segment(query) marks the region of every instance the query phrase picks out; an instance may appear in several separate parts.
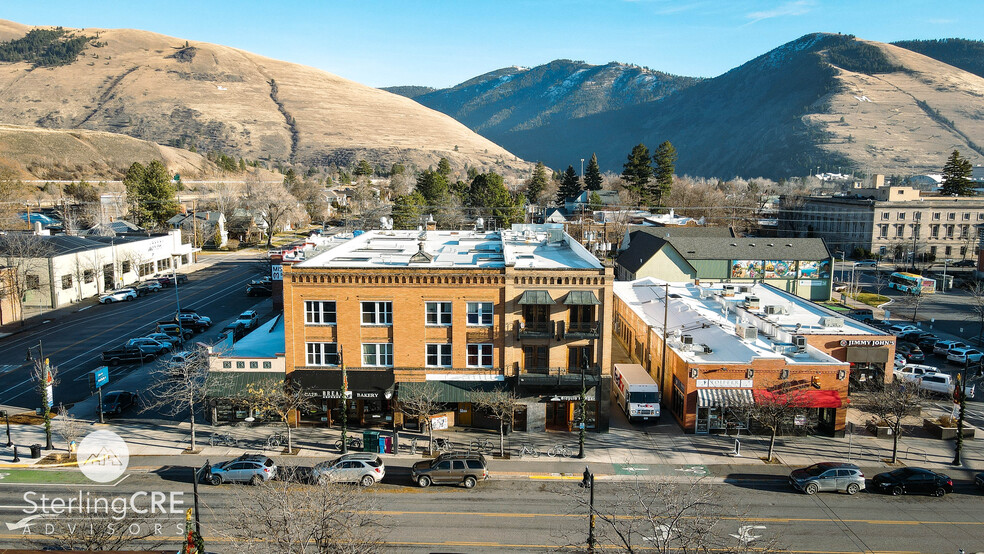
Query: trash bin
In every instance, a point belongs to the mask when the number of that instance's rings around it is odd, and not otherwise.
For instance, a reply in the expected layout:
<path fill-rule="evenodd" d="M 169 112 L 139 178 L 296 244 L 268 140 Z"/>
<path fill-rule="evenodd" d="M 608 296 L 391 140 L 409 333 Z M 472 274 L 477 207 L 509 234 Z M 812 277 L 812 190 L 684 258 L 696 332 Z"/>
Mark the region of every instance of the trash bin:
<path fill-rule="evenodd" d="M 393 453 L 393 440 L 392 436 L 380 436 L 379 440 L 380 442 L 380 453 Z"/>
<path fill-rule="evenodd" d="M 368 430 L 363 433 L 364 452 L 368 452 L 379 453 L 380 444 L 378 431 L 370 431 Z"/>
<path fill-rule="evenodd" d="M 31 459 L 37 459 L 41 458 L 41 444 L 33 444 L 30 446 L 31 454 Z"/>

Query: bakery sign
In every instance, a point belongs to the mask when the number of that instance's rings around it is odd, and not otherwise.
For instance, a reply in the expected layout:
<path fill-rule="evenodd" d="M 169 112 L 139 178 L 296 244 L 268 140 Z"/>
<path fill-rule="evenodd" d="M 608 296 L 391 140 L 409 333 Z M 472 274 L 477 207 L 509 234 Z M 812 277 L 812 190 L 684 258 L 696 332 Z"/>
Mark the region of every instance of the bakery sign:
<path fill-rule="evenodd" d="M 850 340 L 841 340 L 839 344 L 843 347 L 860 346 L 889 346 L 894 345 L 894 341 L 890 340 L 881 340 L 859 339 L 852 339 Z"/>

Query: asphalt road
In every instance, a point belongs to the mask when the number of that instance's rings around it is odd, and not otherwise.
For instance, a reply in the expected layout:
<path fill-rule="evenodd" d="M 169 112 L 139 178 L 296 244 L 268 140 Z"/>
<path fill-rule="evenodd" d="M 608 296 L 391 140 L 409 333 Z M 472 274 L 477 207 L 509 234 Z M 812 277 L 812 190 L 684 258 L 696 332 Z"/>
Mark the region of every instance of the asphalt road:
<path fill-rule="evenodd" d="M 212 319 L 213 327 L 193 340 L 217 335 L 224 322 L 265 299 L 245 297 L 245 283 L 259 275 L 262 267 L 256 254 L 228 255 L 212 265 L 190 274 L 188 283 L 175 288 L 170 287 L 132 301 L 103 305 L 90 301 L 79 306 L 76 312 L 61 315 L 47 324 L 0 340 L 0 404 L 19 406 L 33 406 L 41 403 L 31 375 L 31 364 L 25 361 L 29 346 L 36 356 L 38 342 L 42 344 L 44 354 L 59 371 L 54 390 L 54 402 L 68 405 L 90 396 L 86 374 L 102 364 L 101 351 L 123 344 L 129 338 L 142 336 L 154 331 L 157 321 L 173 319 L 179 299 L 181 308 L 193 308 Z M 141 367 L 135 364 L 111 368 L 111 382 Z"/>
<path fill-rule="evenodd" d="M 718 520 L 715 529 L 723 536 L 757 537 L 748 544 L 753 549 L 773 538 L 793 552 L 957 552 L 960 548 L 970 553 L 984 549 L 984 511 L 980 510 L 980 494 L 962 482 L 955 493 L 942 498 L 885 496 L 865 491 L 855 496 L 831 493 L 809 496 L 793 491 L 780 481 L 751 481 L 712 485 L 713 501 L 707 507 L 708 515 Z M 408 552 L 546 552 L 584 544 L 588 523 L 585 508 L 574 499 L 585 494 L 575 481 L 535 481 L 525 480 L 488 480 L 471 491 L 456 487 L 432 487 L 424 490 L 401 482 L 379 484 L 368 490 L 373 513 L 379 518 L 387 551 Z M 26 518 L 24 493 L 34 492 L 33 500 L 38 503 L 41 495 L 65 498 L 82 496 L 128 497 L 139 491 L 179 492 L 175 513 L 169 515 L 158 536 L 170 538 L 165 546 L 174 549 L 184 510 L 193 504 L 187 468 L 169 468 L 149 473 L 133 472 L 114 486 L 76 485 L 23 485 L 0 480 L 0 519 L 6 523 L 0 530 L 0 545 L 26 546 L 30 536 L 45 532 L 40 518 L 28 529 L 17 525 Z M 223 534 L 232 518 L 237 517 L 238 496 L 246 485 L 200 486 L 203 532 L 209 552 L 235 552 L 235 548 Z M 630 481 L 597 481 L 595 505 L 599 513 L 610 513 L 617 504 L 626 516 L 628 498 L 637 485 Z M 631 541 L 643 551 L 652 545 L 646 537 L 652 535 L 652 528 L 634 534 Z M 599 548 L 611 551 L 615 544 L 598 519 Z"/>

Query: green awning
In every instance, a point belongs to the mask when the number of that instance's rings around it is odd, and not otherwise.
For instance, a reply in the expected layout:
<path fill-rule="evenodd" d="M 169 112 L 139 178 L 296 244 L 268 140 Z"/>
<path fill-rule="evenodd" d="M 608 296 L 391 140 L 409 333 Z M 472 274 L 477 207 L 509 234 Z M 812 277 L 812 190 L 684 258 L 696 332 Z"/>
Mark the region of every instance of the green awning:
<path fill-rule="evenodd" d="M 572 291 L 568 293 L 564 303 L 566 305 L 600 305 L 601 303 L 598 299 L 593 291 Z"/>
<path fill-rule="evenodd" d="M 508 389 L 507 384 L 503 381 L 427 381 L 425 382 L 402 382 L 398 384 L 397 399 L 403 394 L 407 394 L 411 391 L 415 391 L 428 388 L 435 390 L 437 394 L 437 402 L 446 403 L 473 402 L 472 394 L 481 391 L 491 391 L 497 389 Z"/>
<path fill-rule="evenodd" d="M 285 378 L 285 373 L 281 372 L 257 371 L 213 371 L 209 373 L 208 396 L 212 398 L 232 398 L 245 393 L 249 384 L 268 384 L 274 382 L 282 383 Z"/>
<path fill-rule="evenodd" d="M 550 305 L 555 303 L 554 300 L 546 290 L 526 290 L 520 297 L 518 304 L 523 305 Z"/>

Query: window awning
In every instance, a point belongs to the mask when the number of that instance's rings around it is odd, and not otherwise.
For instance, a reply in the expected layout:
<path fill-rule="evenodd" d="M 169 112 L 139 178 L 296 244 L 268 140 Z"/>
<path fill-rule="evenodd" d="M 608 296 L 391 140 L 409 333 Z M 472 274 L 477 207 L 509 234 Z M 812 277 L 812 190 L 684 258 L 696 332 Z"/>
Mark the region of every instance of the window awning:
<path fill-rule="evenodd" d="M 249 384 L 266 386 L 275 383 L 282 384 L 285 378 L 285 372 L 245 371 L 211 371 L 207 387 L 208 396 L 212 398 L 231 398 L 245 393 Z"/>
<path fill-rule="evenodd" d="M 698 407 L 736 407 L 753 404 L 753 397 L 751 389 L 698 389 Z"/>
<path fill-rule="evenodd" d="M 523 292 L 518 302 L 521 305 L 550 305 L 555 303 L 555 301 L 546 290 L 528 290 Z"/>
<path fill-rule="evenodd" d="M 567 296 L 564 302 L 565 305 L 600 305 L 601 303 L 593 291 L 570 291 Z"/>
<path fill-rule="evenodd" d="M 887 364 L 889 361 L 889 348 L 885 347 L 848 347 L 847 352 L 846 361 L 853 363 L 880 363 Z"/>
<path fill-rule="evenodd" d="M 431 388 L 436 391 L 437 397 L 436 402 L 447 403 L 474 402 L 472 395 L 476 392 L 502 389 L 507 386 L 501 381 L 427 381 L 425 382 L 402 382 L 398 384 L 397 399 L 408 393 L 426 388 Z"/>
<path fill-rule="evenodd" d="M 842 406 L 843 402 L 838 391 L 830 390 L 799 390 L 789 393 L 791 397 L 787 402 L 785 393 L 774 393 L 766 390 L 756 389 L 754 392 L 755 401 L 760 404 L 766 402 L 788 403 L 792 406 L 806 408 L 838 408 Z"/>

